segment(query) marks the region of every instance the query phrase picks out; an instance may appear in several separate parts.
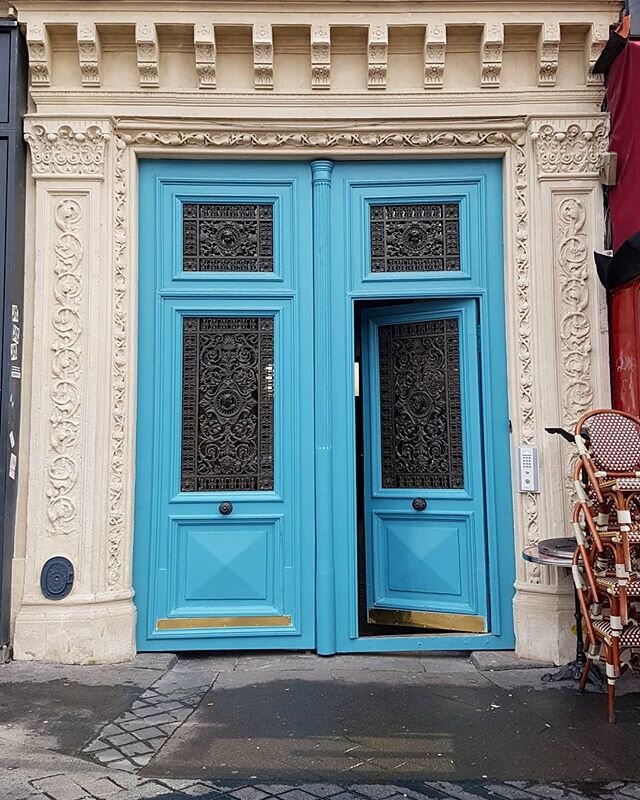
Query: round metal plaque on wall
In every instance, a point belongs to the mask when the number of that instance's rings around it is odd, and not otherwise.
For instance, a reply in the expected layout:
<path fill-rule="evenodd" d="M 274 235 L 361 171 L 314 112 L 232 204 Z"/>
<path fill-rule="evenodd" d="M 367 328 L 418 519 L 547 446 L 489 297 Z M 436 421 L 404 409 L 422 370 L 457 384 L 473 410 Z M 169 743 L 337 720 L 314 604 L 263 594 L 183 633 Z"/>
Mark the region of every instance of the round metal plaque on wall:
<path fill-rule="evenodd" d="M 73 586 L 74 576 L 74 569 L 72 564 L 69 559 L 61 556 L 57 556 L 49 559 L 44 565 L 42 569 L 40 582 L 42 594 L 48 599 L 53 600 L 60 600 L 66 597 L 70 593 Z"/>

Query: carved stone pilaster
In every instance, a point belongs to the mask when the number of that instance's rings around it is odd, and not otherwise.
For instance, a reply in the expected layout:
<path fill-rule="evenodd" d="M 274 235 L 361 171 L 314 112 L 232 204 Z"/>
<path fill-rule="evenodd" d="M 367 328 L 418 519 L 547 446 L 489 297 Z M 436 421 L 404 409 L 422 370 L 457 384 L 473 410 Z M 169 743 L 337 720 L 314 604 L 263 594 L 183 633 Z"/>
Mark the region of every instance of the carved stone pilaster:
<path fill-rule="evenodd" d="M 587 85 L 599 85 L 603 83 L 603 75 L 599 74 L 593 74 L 593 68 L 603 49 L 609 37 L 609 26 L 601 23 L 592 23 L 587 37 L 585 57 L 586 55 L 586 79 Z"/>
<path fill-rule="evenodd" d="M 112 468 L 116 451 L 107 447 L 110 429 L 113 442 L 120 434 L 114 419 L 121 402 L 118 382 L 105 379 L 112 369 L 121 373 L 128 386 L 129 366 L 122 361 L 124 349 L 112 353 L 112 341 L 121 336 L 122 303 L 112 286 L 112 253 L 119 252 L 121 231 L 108 223 L 114 196 L 116 213 L 121 214 L 112 168 L 112 139 L 109 120 L 56 120 L 27 118 L 25 137 L 31 149 L 32 172 L 34 179 L 34 325 L 31 373 L 35 378 L 32 387 L 30 463 L 39 466 L 28 473 L 26 491 L 28 496 L 27 527 L 38 534 L 28 538 L 25 563 L 25 594 L 16 620 L 14 648 L 17 658 L 58 660 L 67 663 L 108 662 L 129 659 L 134 651 L 135 612 L 122 543 L 112 531 L 123 522 L 116 517 L 120 501 Z M 44 563 L 53 555 L 65 555 L 74 565 L 75 581 L 69 597 L 57 603 L 43 598 L 38 581 Z M 105 292 L 114 294 L 105 304 Z"/>
<path fill-rule="evenodd" d="M 29 59 L 29 68 L 32 87 L 46 87 L 50 85 L 51 81 L 51 52 L 48 33 L 47 29 L 44 23 L 30 23 L 27 25 L 26 37 Z"/>
<path fill-rule="evenodd" d="M 502 65 L 502 56 L 504 40 L 504 26 L 500 23 L 489 23 L 484 26 L 482 41 L 481 54 L 482 61 L 480 86 L 483 88 L 499 88 L 500 84 Z"/>
<path fill-rule="evenodd" d="M 254 83 L 255 89 L 273 89 L 273 48 L 272 29 L 271 25 L 260 23 L 253 26 L 252 42 L 253 46 Z"/>
<path fill-rule="evenodd" d="M 560 39 L 560 26 L 558 22 L 545 23 L 541 26 L 538 42 L 538 85 L 543 86 L 555 86 L 559 59 Z"/>
<path fill-rule="evenodd" d="M 198 75 L 199 89 L 215 89 L 217 81 L 216 68 L 216 54 L 215 31 L 213 24 L 207 23 L 197 23 L 194 27 L 194 42 L 196 71 Z"/>
<path fill-rule="evenodd" d="M 370 25 L 368 32 L 368 76 L 367 80 L 369 89 L 386 89 L 387 73 L 388 51 L 388 29 L 386 25 Z"/>
<path fill-rule="evenodd" d="M 84 122 L 47 120 L 43 122 L 27 120 L 25 124 L 25 138 L 30 147 L 32 171 L 33 177 L 68 175 L 92 177 L 100 177 L 104 176 L 105 151 L 106 145 L 110 137 L 108 124 L 103 121 L 94 121 Z"/>
<path fill-rule="evenodd" d="M 82 85 L 88 87 L 100 87 L 100 77 L 99 68 L 101 57 L 99 37 L 95 23 L 80 23 L 77 29 L 78 51 L 80 65 Z"/>
<path fill-rule="evenodd" d="M 155 23 L 149 22 L 137 22 L 135 31 L 136 51 L 139 76 L 139 83 L 141 88 L 155 88 L 159 86 L 159 48 Z"/>
<path fill-rule="evenodd" d="M 424 60 L 425 64 L 424 79 L 425 88 L 434 89 L 443 87 L 446 45 L 446 26 L 443 24 L 427 25 L 425 33 Z"/>
<path fill-rule="evenodd" d="M 594 247 L 589 247 L 587 224 L 587 199 L 584 194 L 573 192 L 567 194 L 553 193 L 553 229 L 555 265 L 559 295 L 559 318 L 561 386 L 563 424 L 570 427 L 574 425 L 577 419 L 593 405 L 594 393 L 594 381 L 592 363 L 592 327 L 589 314 L 590 296 L 590 285 L 593 278 L 590 255 Z M 568 453 L 565 459 L 566 476 L 565 481 L 569 496 L 573 495 L 571 472 L 572 454 Z"/>
<path fill-rule="evenodd" d="M 598 176 L 602 155 L 606 152 L 608 144 L 608 120 L 603 116 L 580 120 L 563 119 L 551 120 L 536 120 L 532 123 L 531 136 L 535 146 L 537 168 L 539 177 L 550 177 L 564 175 Z"/>
<path fill-rule="evenodd" d="M 312 89 L 330 89 L 331 58 L 331 50 L 330 29 L 329 25 L 311 25 L 311 85 Z"/>

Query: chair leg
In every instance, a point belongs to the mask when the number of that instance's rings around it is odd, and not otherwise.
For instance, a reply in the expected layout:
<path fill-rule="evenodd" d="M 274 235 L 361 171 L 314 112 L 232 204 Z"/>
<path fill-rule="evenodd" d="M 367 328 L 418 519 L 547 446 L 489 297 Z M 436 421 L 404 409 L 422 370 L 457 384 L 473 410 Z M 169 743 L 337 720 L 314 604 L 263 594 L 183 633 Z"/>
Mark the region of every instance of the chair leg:
<path fill-rule="evenodd" d="M 580 692 L 584 692 L 586 687 L 592 663 L 592 658 L 587 658 L 586 662 L 582 671 L 578 687 Z"/>
<path fill-rule="evenodd" d="M 615 715 L 615 679 L 608 679 L 608 721 L 610 724 L 614 724 L 616 720 Z"/>

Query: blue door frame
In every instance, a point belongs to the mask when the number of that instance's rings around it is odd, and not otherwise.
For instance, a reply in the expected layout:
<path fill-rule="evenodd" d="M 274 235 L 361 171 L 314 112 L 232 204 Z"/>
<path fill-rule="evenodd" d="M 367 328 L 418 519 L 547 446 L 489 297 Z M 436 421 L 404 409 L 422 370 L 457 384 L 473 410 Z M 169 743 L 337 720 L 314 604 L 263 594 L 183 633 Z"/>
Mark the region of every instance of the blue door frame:
<path fill-rule="evenodd" d="M 502 164 L 493 160 L 339 163 L 142 161 L 140 173 L 140 315 L 134 580 L 139 616 L 138 649 L 315 648 L 319 653 L 512 648 L 514 640 L 511 606 L 515 574 L 509 452 L 502 242 Z M 358 623 L 355 446 L 353 371 L 355 303 L 362 300 L 472 300 L 479 319 L 481 420 L 482 424 L 488 632 L 480 634 L 429 634 L 389 636 L 359 636 Z M 152 577 L 172 568 L 169 552 L 153 543 L 161 515 L 170 516 L 170 509 L 153 503 L 154 488 L 177 478 L 177 455 L 173 455 L 172 478 L 163 473 L 154 454 L 168 401 L 158 377 L 169 364 L 179 367 L 178 316 L 211 314 L 272 315 L 282 322 L 280 344 L 289 336 L 298 338 L 298 356 L 292 373 L 302 381 L 279 411 L 281 423 L 288 408 L 300 416 L 290 487 L 292 534 L 284 543 L 293 560 L 286 563 L 298 571 L 288 594 L 261 604 L 282 612 L 284 602 L 292 618 L 289 628 L 167 633 L 153 627 L 158 615 L 185 613 L 185 604 L 164 602 L 160 583 Z M 273 276 L 204 276 L 191 285 L 169 257 L 179 240 L 177 209 L 182 200 L 211 196 L 212 188 L 231 203 L 267 197 L 300 216 L 280 234 L 280 246 L 289 251 Z M 457 272 L 381 273 L 371 271 L 369 215 L 371 204 L 458 202 L 460 209 L 461 268 Z M 195 506 L 201 532 L 213 518 L 222 495 L 206 495 Z M 284 509 L 259 508 L 259 499 L 246 496 L 242 513 L 256 520 L 261 512 L 274 521 Z M 164 312 L 167 330 L 173 328 L 174 343 L 158 343 L 157 325 Z M 160 210 L 164 201 L 174 209 L 169 224 L 162 224 Z M 276 370 L 286 364 L 287 352 L 276 348 Z M 182 500 L 165 485 L 168 503 Z M 179 441 L 175 428 L 169 435 L 174 447 Z M 194 602 L 190 614 L 204 615 Z M 314 407 L 305 424 L 300 415 Z"/>

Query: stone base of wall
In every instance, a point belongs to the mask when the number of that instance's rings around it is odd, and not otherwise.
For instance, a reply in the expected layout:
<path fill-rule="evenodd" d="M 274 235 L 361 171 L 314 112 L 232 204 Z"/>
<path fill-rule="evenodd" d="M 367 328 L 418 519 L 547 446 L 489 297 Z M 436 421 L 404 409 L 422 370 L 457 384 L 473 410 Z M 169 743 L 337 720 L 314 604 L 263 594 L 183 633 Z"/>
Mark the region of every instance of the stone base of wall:
<path fill-rule="evenodd" d="M 519 657 L 550 662 L 559 665 L 575 659 L 575 626 L 573 593 L 535 592 L 520 588 L 514 599 L 514 616 L 516 640 L 516 652 Z"/>
<path fill-rule="evenodd" d="M 131 599 L 79 605 L 39 606 L 23 606 L 16 619 L 14 646 L 14 659 L 19 660 L 38 660 L 69 664 L 103 664 L 127 661 L 135 657 L 135 633 L 136 611 Z"/>

